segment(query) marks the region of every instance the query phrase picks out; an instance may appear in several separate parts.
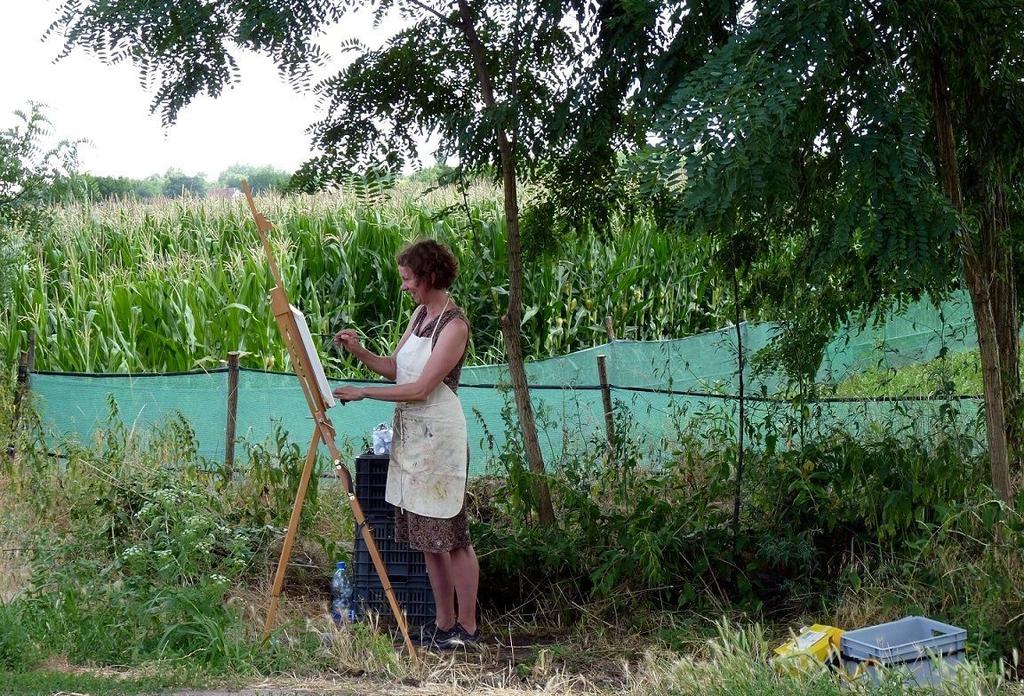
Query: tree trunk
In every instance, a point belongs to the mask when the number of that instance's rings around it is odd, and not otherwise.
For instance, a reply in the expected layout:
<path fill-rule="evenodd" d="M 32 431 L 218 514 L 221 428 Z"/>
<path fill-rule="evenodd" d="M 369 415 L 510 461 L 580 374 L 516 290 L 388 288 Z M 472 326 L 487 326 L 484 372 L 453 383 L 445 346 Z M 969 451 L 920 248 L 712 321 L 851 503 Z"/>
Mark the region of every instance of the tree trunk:
<path fill-rule="evenodd" d="M 496 130 L 502 173 L 508 249 L 509 296 L 507 310 L 501 321 L 511 379 L 529 467 L 534 476 L 539 521 L 543 524 L 554 524 L 555 519 L 531 402 L 520 339 L 520 329 L 522 313 L 522 258 L 519 228 L 519 215 L 516 171 L 512 143 L 501 125 L 497 123 Z M 466 0 L 458 0 L 461 27 L 473 58 L 484 102 L 492 114 L 497 112 L 493 87 L 486 63 L 484 48 L 475 28 L 471 11 Z"/>
<path fill-rule="evenodd" d="M 1000 347 L 998 343 L 998 329 L 992 307 L 992 297 L 985 278 L 975 270 L 966 272 L 974 312 L 981 359 L 987 434 L 993 487 L 1000 498 L 1008 504 L 1013 506 L 1013 497 L 1009 477 L 1009 450 L 1007 434 L 1009 426 L 1006 416 L 1002 375 L 1003 371 L 1000 364 Z"/>
<path fill-rule="evenodd" d="M 982 255 L 977 252 L 969 229 L 961 218 L 958 222 L 958 240 L 975 318 L 982 368 L 987 435 L 993 487 L 1002 500 L 1012 506 L 1013 498 L 1009 477 L 1008 426 L 1003 379 L 1004 370 L 1001 362 L 1000 329 L 996 315 L 1005 317 L 1006 305 L 1010 304 L 1005 293 L 1007 277 L 1000 278 L 996 268 L 1001 264 L 991 262 L 1001 255 L 988 253 L 997 250 L 996 238 L 999 231 L 992 226 L 988 235 L 983 230 Z M 936 130 L 940 177 L 943 190 L 959 217 L 964 213 L 964 206 L 953 127 L 951 101 L 942 54 L 937 50 L 932 57 L 932 95 Z M 1007 260 L 1003 265 L 1012 270 L 1012 264 Z M 1016 326 L 1016 316 L 1012 324 Z"/>
<path fill-rule="evenodd" d="M 1000 361 L 1003 400 L 1006 417 L 1005 427 L 1011 471 L 1019 471 L 1020 458 L 1021 416 L 1020 401 L 1021 387 L 1020 364 L 1020 323 L 1013 252 L 1008 243 L 1010 225 L 1005 183 L 1002 177 L 1001 169 L 997 168 L 994 176 L 983 189 L 981 227 L 987 270 L 991 278 L 991 300 L 996 328 L 996 336 Z"/>

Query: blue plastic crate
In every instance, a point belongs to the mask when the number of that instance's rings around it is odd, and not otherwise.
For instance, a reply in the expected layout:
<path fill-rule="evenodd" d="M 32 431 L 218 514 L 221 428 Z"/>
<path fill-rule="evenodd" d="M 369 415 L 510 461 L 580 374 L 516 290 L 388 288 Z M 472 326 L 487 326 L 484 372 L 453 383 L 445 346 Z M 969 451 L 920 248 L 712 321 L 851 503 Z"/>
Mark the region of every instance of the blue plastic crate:
<path fill-rule="evenodd" d="M 435 618 L 435 607 L 433 595 L 429 582 L 415 581 L 391 582 L 392 589 L 410 627 L 426 626 Z M 362 584 L 355 588 L 353 598 L 359 618 L 371 612 L 379 615 L 381 622 L 386 625 L 395 625 L 389 602 L 378 578 L 366 578 Z"/>
<path fill-rule="evenodd" d="M 945 667 L 959 662 L 962 658 L 966 643 L 967 630 L 924 617 L 912 616 L 895 621 L 845 632 L 840 638 L 840 652 L 845 670 L 851 675 L 867 675 L 874 681 L 878 682 L 878 668 L 903 669 L 909 672 L 907 679 L 921 685 L 935 684 L 942 680 Z"/>
<path fill-rule="evenodd" d="M 401 543 L 395 540 L 395 527 L 392 521 L 388 520 L 375 523 L 370 525 L 380 556 L 386 566 L 389 575 L 393 581 L 400 582 L 412 580 L 427 580 L 427 570 L 423 553 L 409 548 L 408 543 Z M 364 577 L 377 578 L 376 570 L 369 552 L 361 533 L 355 538 L 352 568 L 357 583 Z"/>
<path fill-rule="evenodd" d="M 395 527 L 392 519 L 369 523 L 381 558 L 385 564 L 391 585 L 408 621 L 410 626 L 424 626 L 434 619 L 435 607 L 423 553 L 409 548 L 407 544 L 395 541 Z M 392 624 L 393 618 L 381 582 L 361 534 L 357 532 L 354 544 L 352 582 L 357 613 L 363 617 L 368 612 L 378 613 L 385 624 Z"/>
<path fill-rule="evenodd" d="M 358 456 L 355 460 L 355 480 L 354 484 L 356 496 L 367 520 L 375 523 L 381 521 L 393 519 L 395 507 L 385 501 L 385 494 L 390 458 L 388 454 L 376 455 L 371 452 L 367 452 Z"/>

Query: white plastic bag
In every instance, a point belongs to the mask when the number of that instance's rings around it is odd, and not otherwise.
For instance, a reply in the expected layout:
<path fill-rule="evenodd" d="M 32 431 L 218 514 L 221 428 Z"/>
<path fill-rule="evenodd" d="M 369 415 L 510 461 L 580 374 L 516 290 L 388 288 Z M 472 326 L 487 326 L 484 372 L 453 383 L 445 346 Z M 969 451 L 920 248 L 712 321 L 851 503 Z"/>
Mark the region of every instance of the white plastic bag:
<path fill-rule="evenodd" d="M 372 447 L 374 454 L 380 455 L 390 453 L 393 434 L 392 428 L 387 423 L 380 423 L 372 432 Z"/>

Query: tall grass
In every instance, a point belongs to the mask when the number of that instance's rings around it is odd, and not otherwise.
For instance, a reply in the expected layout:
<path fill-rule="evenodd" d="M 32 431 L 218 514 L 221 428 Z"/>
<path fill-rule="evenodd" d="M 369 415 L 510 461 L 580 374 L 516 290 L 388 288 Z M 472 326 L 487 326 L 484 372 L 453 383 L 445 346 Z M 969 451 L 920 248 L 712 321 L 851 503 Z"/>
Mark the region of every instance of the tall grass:
<path fill-rule="evenodd" d="M 175 371 L 214 366 L 231 350 L 243 350 L 242 365 L 287 370 L 286 359 L 266 297 L 272 283 L 249 213 L 240 201 L 166 201 L 158 203 L 116 202 L 71 205 L 57 210 L 55 227 L 43 238 L 26 240 L 27 256 L 17 276 L 11 306 L 0 310 L 0 350 L 12 364 L 30 330 L 38 336 L 37 369 L 93 372 Z M 456 191 L 423 192 L 405 187 L 372 205 L 337 192 L 313 197 L 262 196 L 258 205 L 277 226 L 273 244 L 292 302 L 301 308 L 322 344 L 330 370 L 351 373 L 330 348 L 330 334 L 350 325 L 363 329 L 373 350 L 389 351 L 404 328 L 412 308 L 401 292 L 394 256 L 405 242 L 424 235 L 441 239 L 453 246 L 462 267 L 453 295 L 468 312 L 474 327 L 469 359 L 473 364 L 503 360 L 500 324 L 507 292 L 505 227 L 498 193 L 479 183 L 464 200 Z M 612 316 L 619 337 L 649 339 L 679 336 L 719 325 L 721 300 L 706 279 L 701 255 L 689 241 L 665 235 L 651 223 L 616 223 L 605 244 L 592 238 L 561 239 L 557 253 L 530 261 L 525 270 L 524 346 L 530 357 L 547 357 L 604 341 L 604 316 Z"/>
<path fill-rule="evenodd" d="M 625 692 L 637 696 L 671 695 L 676 696 L 840 696 L 846 694 L 900 695 L 905 694 L 941 694 L 947 696 L 969 696 L 1003 693 L 1021 694 L 1019 685 L 1006 684 L 997 669 L 973 661 L 962 665 L 934 688 L 913 686 L 907 683 L 904 674 L 896 670 L 883 672 L 877 683 L 869 679 L 848 679 L 821 666 L 819 670 L 803 673 L 778 672 L 769 663 L 770 647 L 760 626 L 740 627 L 724 622 L 719 622 L 719 636 L 708 642 L 708 654 L 699 659 L 692 656 L 676 657 L 649 652 L 644 663 L 631 675 L 629 687 Z"/>

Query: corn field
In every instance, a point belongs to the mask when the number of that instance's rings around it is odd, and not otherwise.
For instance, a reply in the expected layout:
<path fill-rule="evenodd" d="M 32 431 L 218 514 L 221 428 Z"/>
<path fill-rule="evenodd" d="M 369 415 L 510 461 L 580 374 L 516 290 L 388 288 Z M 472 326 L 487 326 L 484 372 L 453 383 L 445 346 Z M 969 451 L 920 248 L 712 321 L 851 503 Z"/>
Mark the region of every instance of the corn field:
<path fill-rule="evenodd" d="M 0 338 L 7 364 L 14 364 L 30 330 L 37 336 L 36 369 L 87 372 L 169 372 L 216 367 L 232 349 L 242 351 L 242 366 L 280 370 L 290 369 L 266 298 L 273 282 L 245 201 L 184 200 L 154 203 L 120 202 L 69 205 L 54 211 L 55 223 L 45 238 L 24 240 L 25 257 L 16 276 L 11 304 L 0 310 Z M 452 297 L 466 309 L 473 326 L 469 365 L 504 361 L 500 324 L 507 294 L 505 230 L 499 192 L 489 185 L 477 184 L 464 197 L 454 190 L 423 191 L 405 187 L 372 201 L 338 192 L 313 196 L 263 196 L 257 204 L 276 227 L 272 242 L 292 302 L 302 310 L 322 349 L 327 372 L 351 377 L 360 373 L 330 346 L 333 333 L 347 326 L 361 329 L 371 350 L 390 353 L 413 308 L 402 294 L 394 256 L 403 244 L 422 235 L 442 239 L 454 249 L 461 266 Z M 704 270 L 706 256 L 691 241 L 662 233 L 651 222 L 617 223 L 603 241 L 585 237 L 560 240 L 557 251 L 526 263 L 523 341 L 527 356 L 536 360 L 605 342 L 604 317 L 611 316 L 618 339 L 664 339 L 721 326 L 728 307 Z"/>

